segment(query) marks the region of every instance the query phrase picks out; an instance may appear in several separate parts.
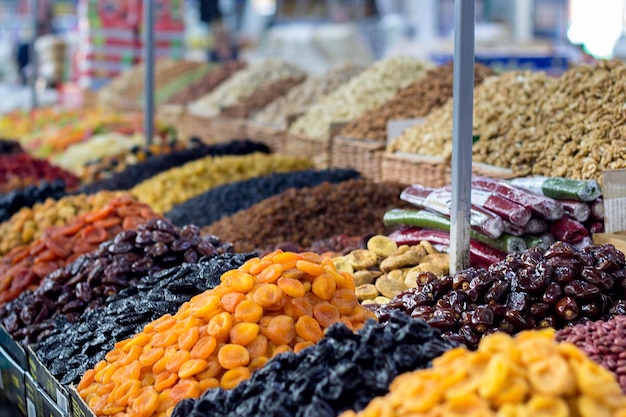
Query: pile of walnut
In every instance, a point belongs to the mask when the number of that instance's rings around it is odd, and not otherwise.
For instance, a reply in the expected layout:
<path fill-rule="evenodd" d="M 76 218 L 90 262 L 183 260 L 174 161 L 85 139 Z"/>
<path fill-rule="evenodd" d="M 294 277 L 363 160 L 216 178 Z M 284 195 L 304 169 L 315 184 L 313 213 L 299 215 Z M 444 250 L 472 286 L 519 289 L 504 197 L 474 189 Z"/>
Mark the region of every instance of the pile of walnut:
<path fill-rule="evenodd" d="M 354 277 L 357 297 L 362 304 L 385 304 L 398 294 L 406 289 L 416 287 L 416 277 L 420 272 L 429 271 L 440 278 L 449 273 L 449 255 L 438 251 L 426 240 L 417 245 L 411 246 L 405 245 L 399 246 L 387 236 L 377 235 L 369 239 L 366 249 L 357 249 L 344 256 L 334 257 L 332 261 L 338 270 L 351 273 Z"/>

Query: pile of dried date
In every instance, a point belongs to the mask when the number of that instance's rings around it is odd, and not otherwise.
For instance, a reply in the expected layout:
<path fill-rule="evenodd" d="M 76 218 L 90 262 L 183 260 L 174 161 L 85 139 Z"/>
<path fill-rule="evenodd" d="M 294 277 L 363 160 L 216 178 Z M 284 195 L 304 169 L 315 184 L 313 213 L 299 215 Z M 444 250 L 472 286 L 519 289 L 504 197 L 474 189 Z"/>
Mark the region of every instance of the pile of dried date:
<path fill-rule="evenodd" d="M 445 337 L 474 349 L 482 336 L 498 331 L 514 334 L 527 329 L 550 327 L 557 329 L 590 320 L 606 319 L 615 315 L 624 314 L 624 294 L 626 282 L 626 257 L 612 245 L 591 246 L 579 251 L 572 245 L 562 242 L 556 242 L 544 253 L 535 248 L 526 250 L 523 254 L 509 254 L 504 261 L 492 264 L 488 269 L 470 268 L 440 279 L 427 271 L 417 275 L 417 287 L 400 293 L 388 305 L 371 307 L 382 322 L 386 321 L 391 311 L 400 309 L 415 318 L 423 319 L 432 326 L 441 329 Z"/>
<path fill-rule="evenodd" d="M 102 305 L 106 298 L 136 283 L 145 275 L 153 275 L 164 269 L 179 265 L 184 262 L 195 263 L 203 256 L 232 252 L 232 245 L 223 243 L 215 236 L 200 236 L 199 227 L 188 225 L 179 230 L 167 219 L 152 219 L 135 230 L 126 230 L 119 233 L 113 239 L 101 244 L 97 250 L 81 256 L 66 266 L 47 275 L 38 288 L 32 291 L 24 291 L 14 300 L 0 307 L 0 319 L 15 340 L 26 343 L 32 343 L 39 341 L 51 332 L 59 315 L 63 315 L 69 322 L 75 322 L 82 313 Z"/>

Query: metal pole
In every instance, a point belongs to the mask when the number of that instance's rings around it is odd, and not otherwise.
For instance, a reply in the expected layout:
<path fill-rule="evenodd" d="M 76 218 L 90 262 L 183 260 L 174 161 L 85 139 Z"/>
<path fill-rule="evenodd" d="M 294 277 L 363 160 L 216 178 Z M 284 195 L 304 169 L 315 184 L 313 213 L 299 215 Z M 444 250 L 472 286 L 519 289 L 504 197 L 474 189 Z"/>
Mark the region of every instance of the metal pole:
<path fill-rule="evenodd" d="M 38 26 L 38 11 L 39 7 L 38 0 L 31 0 L 30 5 L 31 3 L 32 31 L 33 29 L 32 38 L 29 47 L 28 53 L 31 72 L 30 72 L 28 81 L 30 89 L 31 95 L 30 94 L 31 99 L 30 108 L 34 110 L 38 107 L 38 100 L 36 87 L 37 75 L 37 67 L 38 65 L 36 57 L 35 42 L 37 38 Z"/>
<path fill-rule="evenodd" d="M 148 145 L 152 144 L 154 133 L 154 43 L 154 0 L 143 0 L 143 21 L 144 31 L 143 38 L 144 42 L 143 49 L 143 58 L 145 69 L 144 92 L 144 132 L 146 139 Z"/>
<path fill-rule="evenodd" d="M 470 226 L 469 222 L 471 199 L 471 185 L 473 106 L 474 50 L 474 34 L 475 0 L 455 0 L 454 60 L 453 77 L 453 132 L 452 165 L 451 244 L 450 252 L 451 258 L 450 268 L 452 273 L 469 267 Z"/>

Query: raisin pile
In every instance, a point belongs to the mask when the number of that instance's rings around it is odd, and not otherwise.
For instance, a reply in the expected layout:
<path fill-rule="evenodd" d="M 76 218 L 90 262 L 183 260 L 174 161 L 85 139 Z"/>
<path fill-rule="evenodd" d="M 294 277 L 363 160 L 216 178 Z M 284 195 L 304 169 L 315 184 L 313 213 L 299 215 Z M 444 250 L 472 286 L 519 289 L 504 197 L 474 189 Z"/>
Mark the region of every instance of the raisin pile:
<path fill-rule="evenodd" d="M 174 410 L 172 417 L 239 416 L 305 416 L 310 417 L 335 416 L 347 409 L 363 409 L 374 397 L 386 394 L 393 379 L 401 373 L 428 367 L 432 360 L 456 345 L 442 339 L 439 332 L 420 321 L 396 312 L 392 314 L 385 327 L 372 320 L 368 321 L 362 329 L 354 333 L 341 323 L 331 326 L 319 343 L 296 354 L 291 352 L 282 354 L 268 362 L 266 366 L 254 373 L 250 379 L 240 383 L 234 390 L 212 389 L 207 391 L 197 400 L 188 399 L 181 402 Z"/>
<path fill-rule="evenodd" d="M 90 194 L 103 190 L 128 190 L 159 173 L 195 160 L 208 156 L 239 155 L 243 155 L 258 152 L 270 153 L 270 149 L 265 145 L 247 140 L 238 140 L 227 143 L 208 145 L 201 145 L 194 148 L 177 151 L 163 155 L 153 156 L 140 163 L 128 166 L 124 171 L 115 174 L 108 178 L 82 187 L 81 192 Z"/>
<path fill-rule="evenodd" d="M 53 329 L 57 316 L 62 315 L 70 322 L 75 322 L 81 314 L 87 310 L 103 305 L 106 298 L 134 284 L 145 275 L 153 275 L 162 270 L 179 265 L 184 262 L 196 263 L 199 258 L 232 251 L 232 245 L 223 243 L 215 236 L 200 236 L 198 227 L 189 225 L 180 229 L 163 219 L 152 219 L 135 230 L 126 230 L 119 233 L 111 240 L 101 244 L 96 251 L 85 254 L 66 266 L 47 275 L 37 289 L 23 292 L 14 300 L 0 307 L 0 320 L 15 339 L 29 344 L 41 340 Z"/>
<path fill-rule="evenodd" d="M 192 224 L 200 226 L 207 226 L 222 218 L 233 214 L 265 199 L 273 196 L 291 188 L 299 188 L 316 186 L 326 181 L 330 183 L 337 183 L 351 179 L 359 178 L 360 174 L 356 171 L 347 169 L 333 169 L 320 171 L 306 170 L 289 173 L 276 173 L 225 185 L 214 188 L 177 206 L 164 215 L 177 225 Z"/>
<path fill-rule="evenodd" d="M 392 208 L 400 206 L 404 207 L 409 205 L 398 198 L 405 186 L 398 183 L 377 183 L 363 179 L 356 179 L 342 182 L 338 184 L 323 183 L 315 187 L 307 187 L 300 189 L 290 189 L 282 193 L 264 200 L 246 209 L 224 218 L 203 229 L 233 243 L 237 251 L 254 250 L 283 242 L 290 242 L 302 247 L 308 247 L 316 241 L 340 234 L 351 236 L 360 236 L 368 233 L 381 234 L 387 232 L 381 220 L 384 213 Z"/>
<path fill-rule="evenodd" d="M 128 288 L 109 298 L 106 307 L 96 308 L 85 313 L 73 324 L 60 316 L 52 333 L 34 348 L 41 361 L 62 384 L 76 383 L 85 372 L 105 357 L 106 353 L 114 348 L 115 343 L 125 339 L 141 331 L 146 324 L 162 316 L 175 313 L 183 303 L 189 301 L 192 297 L 218 285 L 222 274 L 240 266 L 255 254 L 227 254 L 215 255 L 209 259 L 202 259 L 196 264 L 187 263 L 143 278 L 137 285 Z"/>
<path fill-rule="evenodd" d="M 417 287 L 400 293 L 388 305 L 373 307 L 381 321 L 386 321 L 393 310 L 402 310 L 413 317 L 423 319 L 432 326 L 442 330 L 445 337 L 475 349 L 481 337 L 499 331 L 514 334 L 523 330 L 548 327 L 558 329 L 574 324 L 591 320 L 606 319 L 614 315 L 625 314 L 623 299 L 626 276 L 626 258 L 613 245 L 593 246 L 580 250 L 565 242 L 556 242 L 544 253 L 535 247 L 520 254 L 509 254 L 504 261 L 492 264 L 488 269 L 470 268 L 440 279 L 428 271 L 417 275 Z"/>
<path fill-rule="evenodd" d="M 61 180 L 54 180 L 50 182 L 43 181 L 36 185 L 31 184 L 19 189 L 0 194 L 0 223 L 12 218 L 10 217 L 24 207 L 31 207 L 38 202 L 42 202 L 49 198 L 56 199 L 63 197 L 66 193 L 66 184 Z"/>

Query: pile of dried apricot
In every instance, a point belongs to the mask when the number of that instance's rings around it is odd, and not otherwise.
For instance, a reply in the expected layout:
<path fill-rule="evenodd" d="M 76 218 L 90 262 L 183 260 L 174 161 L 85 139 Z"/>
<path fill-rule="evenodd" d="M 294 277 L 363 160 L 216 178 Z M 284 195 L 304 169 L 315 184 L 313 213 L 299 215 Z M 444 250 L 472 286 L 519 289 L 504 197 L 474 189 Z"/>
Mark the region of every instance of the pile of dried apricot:
<path fill-rule="evenodd" d="M 45 229 L 40 238 L 27 245 L 15 248 L 0 260 L 0 303 L 5 303 L 17 297 L 23 290 L 36 288 L 47 274 L 72 262 L 80 255 L 96 249 L 99 244 L 112 238 L 123 230 L 135 229 L 140 224 L 145 223 L 149 219 L 159 217 L 147 204 L 140 202 L 131 196 L 127 195 L 112 200 L 102 208 L 85 213 L 64 226 L 56 226 Z"/>
<path fill-rule="evenodd" d="M 97 416 L 114 415 L 165 416 L 170 415 L 175 405 L 185 398 L 197 398 L 207 389 L 218 387 L 232 389 L 279 353 L 290 351 L 298 352 L 320 340 L 326 328 L 337 322 L 343 322 L 352 330 L 360 329 L 366 320 L 375 318 L 366 307 L 360 305 L 354 291 L 354 282 L 351 274 L 338 272 L 330 260 L 310 252 L 296 253 L 277 250 L 261 258 L 253 258 L 239 268 L 222 274 L 220 286 L 196 296 L 182 306 L 174 316 L 166 315 L 147 325 L 142 332 L 127 340 L 117 343 L 101 362 L 86 372 L 77 387 L 79 393 Z"/>
<path fill-rule="evenodd" d="M 481 339 L 477 352 L 471 352 L 464 348 L 456 348 L 433 360 L 433 368 L 399 375 L 391 384 L 389 394 L 372 400 L 366 408 L 358 413 L 351 411 L 343 413 L 340 417 L 415 416 L 454 416 L 501 417 L 536 416 L 565 417 L 569 416 L 590 417 L 626 417 L 626 396 L 622 393 L 614 375 L 587 357 L 584 352 L 571 343 L 557 343 L 554 339 L 554 330 L 547 329 L 539 331 L 527 331 L 520 333 L 514 338 L 504 333 L 495 333 Z"/>

